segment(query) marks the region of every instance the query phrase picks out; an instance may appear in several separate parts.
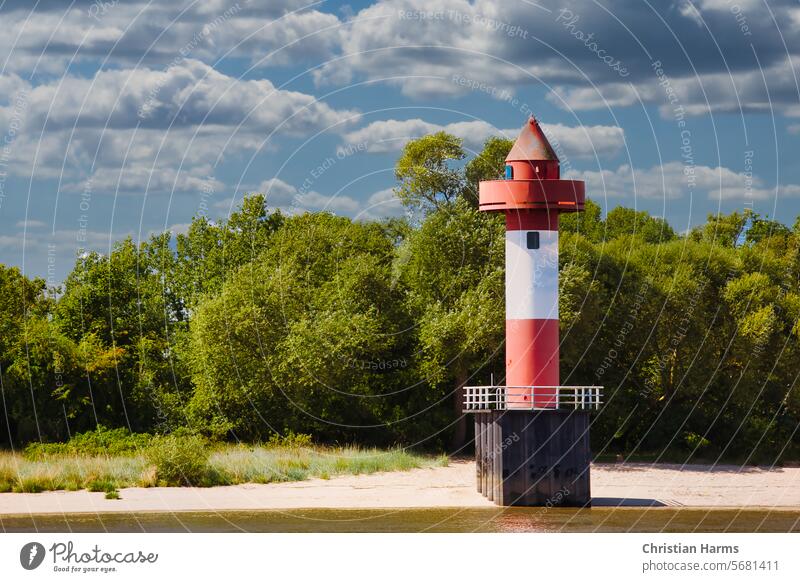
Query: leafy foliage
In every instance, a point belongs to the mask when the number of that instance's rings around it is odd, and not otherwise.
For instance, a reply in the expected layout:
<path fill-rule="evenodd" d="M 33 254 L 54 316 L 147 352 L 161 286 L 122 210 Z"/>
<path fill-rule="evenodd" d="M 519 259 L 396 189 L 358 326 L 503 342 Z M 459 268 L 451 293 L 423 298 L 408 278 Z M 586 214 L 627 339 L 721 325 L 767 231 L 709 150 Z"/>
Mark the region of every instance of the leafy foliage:
<path fill-rule="evenodd" d="M 152 436 L 145 433 L 132 433 L 124 428 L 109 429 L 100 425 L 94 431 L 76 434 L 66 442 L 54 443 L 48 443 L 34 442 L 27 445 L 24 452 L 26 458 L 33 459 L 42 459 L 46 457 L 63 455 L 94 456 L 106 455 L 111 456 L 137 455 L 151 444 Z"/>
<path fill-rule="evenodd" d="M 288 219 L 258 262 L 246 265 L 224 285 L 220 294 L 203 303 L 195 313 L 191 346 L 196 389 L 188 408 L 196 422 L 218 436 L 233 431 L 239 438 L 260 439 L 289 428 L 329 438 L 345 437 L 348 433 L 338 425 L 380 423 L 381 410 L 393 405 L 393 397 L 375 398 L 370 396 L 390 392 L 403 381 L 383 368 L 366 364 L 407 357 L 409 346 L 400 331 L 410 324 L 399 287 L 392 285 L 391 269 L 393 247 L 378 223 L 363 224 L 325 214 L 308 214 Z"/>
<path fill-rule="evenodd" d="M 201 485 L 207 478 L 209 467 L 208 463 L 210 451 L 204 438 L 196 435 L 182 435 L 174 434 L 156 438 L 146 452 L 146 456 L 149 462 L 155 466 L 156 471 L 155 475 L 157 483 L 168 486 Z"/>
<path fill-rule="evenodd" d="M 401 156 L 396 165 L 395 174 L 399 182 L 395 193 L 406 206 L 429 211 L 439 209 L 444 205 L 455 200 L 463 188 L 464 184 L 461 171 L 451 166 L 450 162 L 462 160 L 465 156 L 460 139 L 444 132 L 439 132 L 409 142 L 405 147 Z"/>

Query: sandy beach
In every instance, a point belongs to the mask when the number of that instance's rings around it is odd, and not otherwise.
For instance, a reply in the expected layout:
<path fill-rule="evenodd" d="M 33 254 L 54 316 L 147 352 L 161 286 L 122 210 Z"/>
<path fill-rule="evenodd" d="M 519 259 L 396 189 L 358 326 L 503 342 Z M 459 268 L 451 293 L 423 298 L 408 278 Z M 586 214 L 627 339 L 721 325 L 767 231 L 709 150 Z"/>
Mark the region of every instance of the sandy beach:
<path fill-rule="evenodd" d="M 338 477 L 328 480 L 315 479 L 299 482 L 260 485 L 254 484 L 207 488 L 128 488 L 120 490 L 121 500 L 106 500 L 103 493 L 61 491 L 38 493 L 0 493 L 0 515 L 60 514 L 65 513 L 215 511 L 238 510 L 327 508 L 333 509 L 483 507 L 495 507 L 475 490 L 475 463 L 467 461 L 454 461 L 449 466 L 400 472 Z M 767 468 L 728 466 L 692 466 L 635 464 L 597 464 L 592 466 L 592 492 L 594 506 L 643 507 L 773 508 L 800 509 L 800 468 Z"/>

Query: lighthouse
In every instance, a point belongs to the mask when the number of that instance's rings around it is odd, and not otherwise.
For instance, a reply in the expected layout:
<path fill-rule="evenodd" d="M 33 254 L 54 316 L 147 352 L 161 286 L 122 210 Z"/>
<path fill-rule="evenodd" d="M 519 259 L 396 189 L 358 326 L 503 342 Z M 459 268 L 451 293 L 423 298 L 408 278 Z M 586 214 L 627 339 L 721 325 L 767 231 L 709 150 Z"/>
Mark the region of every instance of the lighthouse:
<path fill-rule="evenodd" d="M 587 506 L 591 503 L 589 469 L 589 411 L 599 408 L 602 389 L 596 386 L 561 386 L 559 369 L 558 230 L 560 213 L 583 211 L 586 187 L 582 181 L 561 179 L 559 159 L 536 119 L 531 117 L 523 127 L 506 160 L 504 179 L 481 182 L 479 188 L 479 210 L 504 213 L 506 223 L 505 246 L 506 377 L 504 385 L 465 387 L 465 412 L 475 414 L 477 478 L 479 491 L 500 505 L 538 505 Z"/>

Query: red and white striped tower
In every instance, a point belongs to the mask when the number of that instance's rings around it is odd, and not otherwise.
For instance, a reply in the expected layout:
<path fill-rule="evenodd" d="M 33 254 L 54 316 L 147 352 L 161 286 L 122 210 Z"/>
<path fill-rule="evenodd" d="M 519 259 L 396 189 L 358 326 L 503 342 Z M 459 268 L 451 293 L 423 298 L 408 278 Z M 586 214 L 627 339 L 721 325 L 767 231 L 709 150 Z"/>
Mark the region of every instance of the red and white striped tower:
<path fill-rule="evenodd" d="M 506 221 L 506 386 L 466 386 L 464 412 L 475 414 L 475 440 L 477 488 L 490 500 L 500 505 L 587 507 L 591 505 L 590 470 L 589 414 L 600 407 L 602 386 L 559 386 L 558 230 L 560 213 L 584 210 L 584 182 L 560 179 L 560 161 L 536 120 L 532 117 L 524 127 L 506 159 L 505 179 L 480 182 L 479 206 L 482 211 L 504 212 Z"/>
<path fill-rule="evenodd" d="M 479 191 L 479 206 L 482 211 L 504 212 L 506 219 L 506 407 L 530 409 L 555 408 L 559 381 L 558 238 L 559 213 L 583 211 L 585 195 L 583 181 L 561 180 L 559 159 L 535 118 L 531 117 L 525 125 L 506 159 L 505 180 L 481 181 Z"/>

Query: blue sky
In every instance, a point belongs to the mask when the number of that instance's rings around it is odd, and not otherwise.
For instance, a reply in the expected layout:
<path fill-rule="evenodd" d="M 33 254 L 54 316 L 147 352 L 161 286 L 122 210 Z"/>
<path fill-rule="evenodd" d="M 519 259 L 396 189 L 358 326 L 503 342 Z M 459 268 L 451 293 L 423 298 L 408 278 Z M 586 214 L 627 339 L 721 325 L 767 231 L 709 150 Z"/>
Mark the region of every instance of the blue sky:
<path fill-rule="evenodd" d="M 539 118 L 562 159 L 562 173 L 587 182 L 587 193 L 607 209 L 623 204 L 664 216 L 680 231 L 705 220 L 707 214 L 749 208 L 791 224 L 800 212 L 800 169 L 795 162 L 800 136 L 800 85 L 795 52 L 800 48 L 800 7 L 794 2 L 755 0 L 677 0 L 672 2 L 399 0 L 351 3 L 280 0 L 168 2 L 51 0 L 36 3 L 8 0 L 0 5 L 4 32 L 0 40 L 0 261 L 57 283 L 69 272 L 80 249 L 104 250 L 125 235 L 140 239 L 167 228 L 181 233 L 195 215 L 223 218 L 247 192 L 264 191 L 271 205 L 292 212 L 321 209 L 364 219 L 403 214 L 392 194 L 394 161 L 406 140 L 443 128 L 463 138 L 467 150 L 476 151 L 487 137 L 504 132 L 512 138 L 531 112 Z"/>

